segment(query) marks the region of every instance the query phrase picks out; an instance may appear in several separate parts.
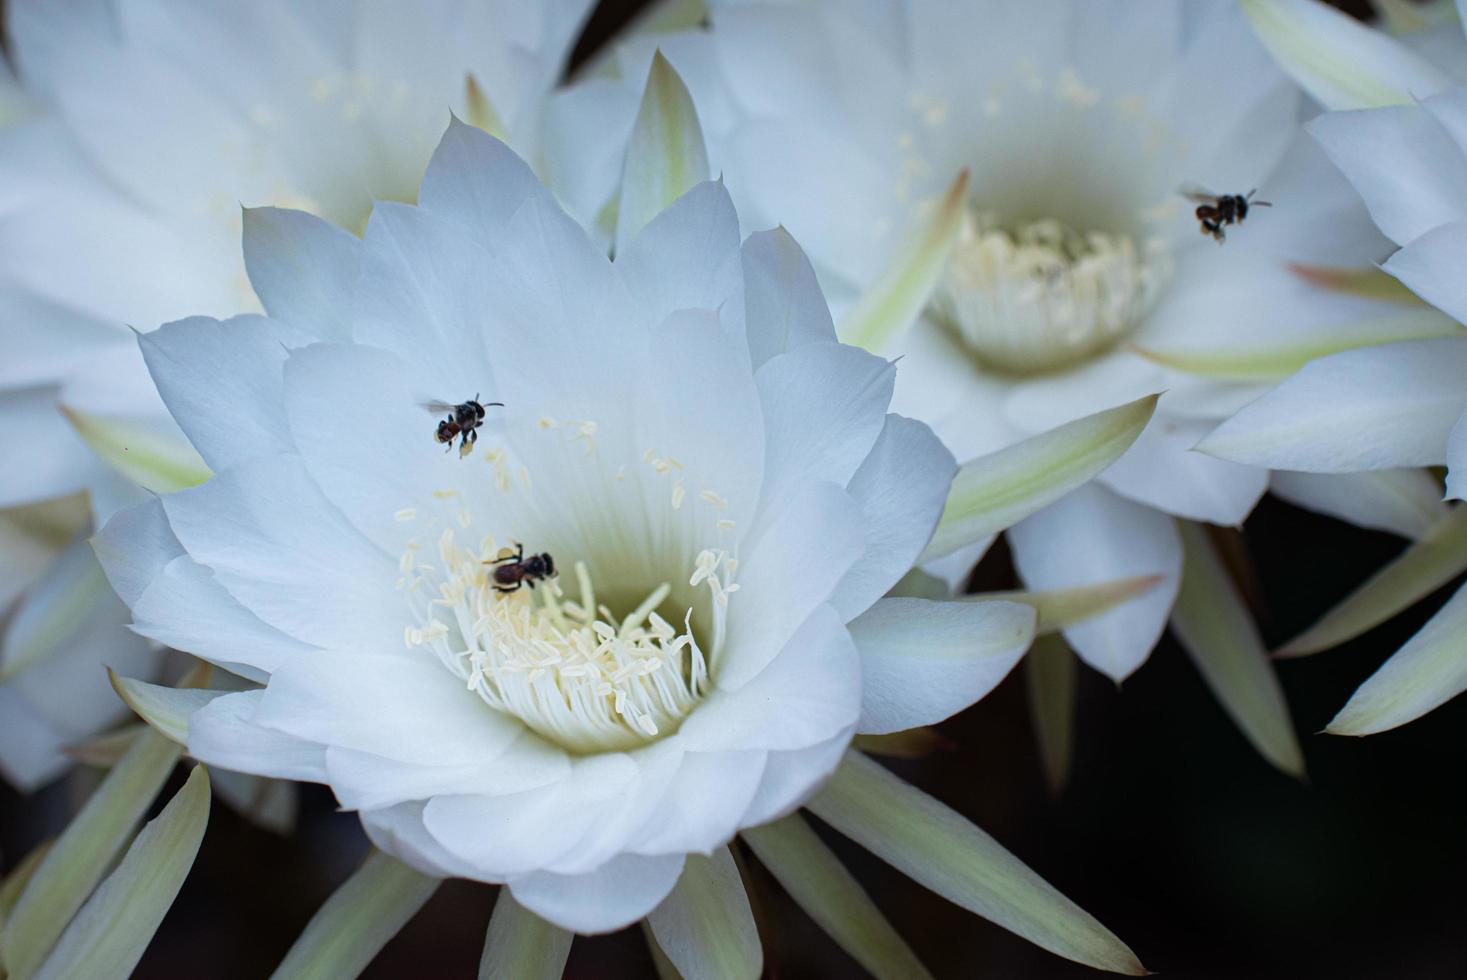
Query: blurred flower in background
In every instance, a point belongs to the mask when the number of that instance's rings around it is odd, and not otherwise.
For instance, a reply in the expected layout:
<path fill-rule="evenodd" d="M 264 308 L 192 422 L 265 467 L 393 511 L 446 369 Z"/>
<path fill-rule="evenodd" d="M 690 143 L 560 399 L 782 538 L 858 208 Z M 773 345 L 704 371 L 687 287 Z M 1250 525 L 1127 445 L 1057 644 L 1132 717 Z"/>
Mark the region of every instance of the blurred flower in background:
<path fill-rule="evenodd" d="M 376 200 L 411 200 L 450 113 L 504 137 L 530 160 L 543 161 L 549 98 L 591 1 L 399 4 L 364 0 L 306 4 L 97 0 L 74 4 L 19 0 L 6 4 L 7 27 L 21 84 L 0 78 L 0 189 L 0 326 L 6 353 L 0 372 L 0 450 L 13 462 L 0 477 L 0 541 L 8 550 L 0 603 L 20 602 L 0 645 L 0 771 L 20 788 L 36 787 L 68 765 L 61 748 L 95 733 L 122 714 L 100 665 L 142 674 L 156 657 L 132 634 L 84 539 L 121 506 L 204 480 L 209 471 L 169 418 L 140 359 L 133 333 L 194 312 L 220 316 L 259 309 L 240 250 L 241 206 L 289 205 L 360 235 Z"/>
<path fill-rule="evenodd" d="M 1467 202 L 1467 89 L 1451 80 L 1467 74 L 1467 46 L 1462 46 L 1461 23 L 1429 33 L 1453 32 L 1459 44 L 1426 47 L 1441 65 L 1313 1 L 1259 2 L 1249 5 L 1261 34 L 1304 87 L 1332 111 L 1311 121 L 1307 130 L 1358 191 L 1378 227 L 1399 247 L 1380 267 L 1420 297 L 1456 320 L 1455 330 L 1440 338 L 1393 343 L 1321 357 L 1229 420 L 1203 443 L 1203 449 L 1222 457 L 1319 473 L 1373 472 L 1411 466 L 1445 466 L 1445 497 L 1460 500 L 1467 489 L 1467 329 Z M 1387 730 L 1413 720 L 1467 689 L 1467 591 L 1459 592 L 1361 688 L 1328 727 L 1332 733 L 1362 735 Z M 1457 505 L 1420 541 L 1282 651 L 1300 656 L 1333 647 L 1377 625 L 1467 570 L 1467 511 Z"/>

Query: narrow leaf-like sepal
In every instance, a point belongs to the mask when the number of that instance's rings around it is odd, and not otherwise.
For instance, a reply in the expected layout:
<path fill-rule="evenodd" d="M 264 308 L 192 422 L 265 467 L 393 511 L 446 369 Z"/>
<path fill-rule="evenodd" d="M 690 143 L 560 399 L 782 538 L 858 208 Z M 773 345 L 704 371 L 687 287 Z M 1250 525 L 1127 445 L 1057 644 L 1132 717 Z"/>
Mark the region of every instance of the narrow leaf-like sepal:
<path fill-rule="evenodd" d="M 616 249 L 620 255 L 647 223 L 690 189 L 710 177 L 707 151 L 696 109 L 684 83 L 669 62 L 658 52 L 653 59 L 639 112 L 628 145 L 617 214 Z"/>
<path fill-rule="evenodd" d="M 1096 968 L 1136 976 L 1147 972 L 1128 947 L 1095 919 L 1064 896 L 968 820 L 930 796 L 904 782 L 860 754 L 850 751 L 830 782 L 808 807 L 831 826 L 934 892 L 1056 954 Z"/>
<path fill-rule="evenodd" d="M 5 967 L 13 980 L 32 976 L 66 926 L 100 881 L 171 772 L 180 755 L 180 746 L 149 730 L 141 734 L 123 759 L 113 768 L 50 849 L 21 896 L 0 935 Z"/>
<path fill-rule="evenodd" d="M 137 421 L 87 413 L 81 410 L 64 405 L 60 408 L 81 437 L 94 452 L 130 481 L 155 493 L 170 493 L 203 483 L 213 474 L 194 448 L 178 435 L 170 435 Z"/>
<path fill-rule="evenodd" d="M 1074 588 L 1034 592 L 1021 591 L 986 593 L 962 597 L 962 601 L 980 602 L 989 601 L 1008 601 L 1024 603 L 1033 607 L 1038 615 L 1035 630 L 1037 636 L 1052 634 L 1104 613 L 1149 591 L 1165 579 L 1163 575 L 1145 575 L 1123 578 Z"/>
<path fill-rule="evenodd" d="M 838 331 L 841 340 L 878 353 L 912 323 L 925 307 L 946 267 L 949 255 L 960 230 L 967 195 L 968 171 L 963 170 L 955 179 L 925 222 L 916 228 L 904 247 L 894 254 L 886 270 L 843 316 Z"/>
<path fill-rule="evenodd" d="M 1261 754 L 1279 769 L 1297 778 L 1304 775 L 1304 762 L 1282 692 L 1256 627 L 1236 587 L 1201 525 L 1178 521 L 1184 553 L 1183 578 L 1172 616 L 1172 628 L 1224 708 Z"/>
<path fill-rule="evenodd" d="M 762 949 L 746 893 L 733 858 L 727 847 L 722 847 L 709 857 L 691 853 L 675 888 L 647 917 L 659 946 L 686 980 L 753 980 L 762 974 Z"/>
<path fill-rule="evenodd" d="M 540 918 L 517 903 L 508 888 L 501 888 L 495 904 L 479 966 L 478 980 L 558 980 L 562 975 L 573 940 L 573 934 Z"/>
<path fill-rule="evenodd" d="M 141 830 L 118 865 L 76 915 L 37 975 L 38 980 L 60 980 L 77 977 L 126 977 L 132 972 L 175 899 L 192 866 L 205 832 L 210 808 L 210 783 L 205 767 L 196 765 L 188 780 L 160 814 Z"/>
<path fill-rule="evenodd" d="M 838 944 L 879 980 L 931 977 L 925 968 L 848 871 L 797 813 L 770 824 L 746 830 L 741 834 L 757 856 L 796 901 Z"/>
<path fill-rule="evenodd" d="M 1076 703 L 1077 658 L 1060 636 L 1052 634 L 1037 639 L 1024 662 L 1031 717 L 1047 785 L 1051 793 L 1058 795 L 1067 783 L 1074 748 L 1074 722 Z"/>
<path fill-rule="evenodd" d="M 1103 471 L 1135 442 L 1153 415 L 1159 395 L 1153 395 L 1076 420 L 962 465 L 955 477 L 939 525 L 919 561 L 932 561 L 1005 529 L 1055 501 Z"/>
<path fill-rule="evenodd" d="M 1425 302 L 1393 276 L 1376 266 L 1358 267 L 1340 267 L 1291 262 L 1288 267 L 1296 275 L 1314 285 L 1331 291 L 1370 299 L 1400 303 L 1413 306 L 1424 306 Z"/>
<path fill-rule="evenodd" d="M 434 893 L 441 881 L 421 873 L 374 848 L 355 873 L 321 906 L 271 977 L 277 980 L 316 978 L 349 978 L 357 976 Z"/>
<path fill-rule="evenodd" d="M 1413 104 L 1416 100 L 1440 92 L 1451 84 L 1446 75 L 1404 45 L 1317 0 L 1242 0 L 1242 7 L 1253 28 L 1280 66 L 1317 100 L 1330 110 L 1360 109 Z"/>
<path fill-rule="evenodd" d="M 1364 633 L 1429 595 L 1467 569 L 1467 506 L 1457 506 L 1427 534 L 1379 571 L 1320 619 L 1315 625 L 1276 652 L 1278 657 L 1295 657 L 1316 653 L 1338 645 Z"/>
<path fill-rule="evenodd" d="M 1368 735 L 1392 729 L 1422 716 L 1467 689 L 1467 587 L 1460 590 L 1432 619 L 1360 687 L 1326 729 L 1327 733 L 1339 735 Z"/>
<path fill-rule="evenodd" d="M 155 730 L 181 746 L 187 746 L 189 717 L 215 698 L 230 692 L 219 690 L 206 690 L 193 687 L 173 688 L 122 677 L 108 667 L 108 672 L 113 688 L 127 705 Z"/>

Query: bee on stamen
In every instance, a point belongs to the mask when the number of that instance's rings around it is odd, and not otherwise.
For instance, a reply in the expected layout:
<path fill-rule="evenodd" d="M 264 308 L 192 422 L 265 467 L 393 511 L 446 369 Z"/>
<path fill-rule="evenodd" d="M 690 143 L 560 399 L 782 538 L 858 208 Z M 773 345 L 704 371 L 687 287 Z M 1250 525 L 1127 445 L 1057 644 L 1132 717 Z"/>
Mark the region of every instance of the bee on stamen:
<path fill-rule="evenodd" d="M 1225 226 L 1243 223 L 1251 207 L 1273 207 L 1272 202 L 1252 200 L 1257 188 L 1245 194 L 1218 195 L 1202 188 L 1189 186 L 1181 189 L 1180 194 L 1198 205 L 1194 212 L 1203 234 L 1210 234 L 1220 245 L 1226 239 Z"/>
<path fill-rule="evenodd" d="M 492 567 L 492 583 L 495 591 L 506 593 L 518 591 L 523 586 L 534 588 L 536 582 L 557 576 L 557 571 L 552 557 L 548 552 L 525 557 L 523 544 L 517 544 L 516 550 L 512 552 L 508 548 L 502 549 L 496 559 L 482 562 Z"/>
<path fill-rule="evenodd" d="M 502 402 L 481 403 L 477 393 L 473 399 L 457 404 L 438 401 L 423 402 L 423 407 L 434 414 L 447 413 L 447 417 L 439 422 L 435 430 L 435 441 L 446 445 L 445 452 L 451 449 L 455 439 L 459 439 L 459 453 L 461 458 L 469 455 L 478 437 L 477 430 L 483 423 L 486 413 L 486 405 L 504 407 Z"/>

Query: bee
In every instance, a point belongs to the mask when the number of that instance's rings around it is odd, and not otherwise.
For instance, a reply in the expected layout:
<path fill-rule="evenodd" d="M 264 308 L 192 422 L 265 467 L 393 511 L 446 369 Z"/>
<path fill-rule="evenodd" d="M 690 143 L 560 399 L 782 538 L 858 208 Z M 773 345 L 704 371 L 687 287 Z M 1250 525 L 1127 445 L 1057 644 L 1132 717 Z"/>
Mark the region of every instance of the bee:
<path fill-rule="evenodd" d="M 482 563 L 493 567 L 492 580 L 495 591 L 507 593 L 514 592 L 527 585 L 533 590 L 535 583 L 557 575 L 553 558 L 548 552 L 525 557 L 523 544 L 517 544 L 517 550 L 511 554 L 507 548 L 502 550 L 498 558 Z"/>
<path fill-rule="evenodd" d="M 1247 217 L 1250 207 L 1272 207 L 1272 201 L 1253 201 L 1256 188 L 1246 194 L 1218 195 L 1201 188 L 1188 186 L 1181 190 L 1182 195 L 1198 205 L 1194 213 L 1200 224 L 1202 234 L 1209 234 L 1219 243 L 1223 243 L 1226 236 L 1225 227 L 1233 224 L 1241 224 Z"/>
<path fill-rule="evenodd" d="M 459 453 L 462 458 L 468 455 L 477 439 L 477 430 L 486 416 L 486 405 L 503 407 L 503 403 L 498 402 L 480 403 L 477 392 L 474 398 L 463 403 L 455 404 L 439 401 L 426 402 L 423 407 L 434 413 L 447 413 L 447 417 L 438 423 L 435 432 L 436 441 L 446 445 L 445 453 L 451 448 L 456 437 L 460 439 Z"/>

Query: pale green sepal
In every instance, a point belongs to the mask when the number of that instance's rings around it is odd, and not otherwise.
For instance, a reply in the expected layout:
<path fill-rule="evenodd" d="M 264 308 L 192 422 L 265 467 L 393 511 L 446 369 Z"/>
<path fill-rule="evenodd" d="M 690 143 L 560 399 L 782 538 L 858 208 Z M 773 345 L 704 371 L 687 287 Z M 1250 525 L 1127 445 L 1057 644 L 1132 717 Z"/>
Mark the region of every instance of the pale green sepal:
<path fill-rule="evenodd" d="M 0 950 L 11 980 L 26 980 L 34 974 L 72 917 L 100 881 L 169 776 L 180 755 L 180 746 L 149 730 L 141 734 L 123 759 L 110 771 L 45 856 L 0 933 Z"/>
<path fill-rule="evenodd" d="M 189 717 L 215 698 L 230 692 L 219 690 L 206 690 L 193 687 L 166 687 L 120 676 L 109 667 L 108 673 L 113 687 L 124 702 L 141 718 L 161 734 L 180 745 L 187 746 Z"/>
<path fill-rule="evenodd" d="M 1035 629 L 1036 637 L 1052 634 L 1104 613 L 1149 591 L 1165 579 L 1164 575 L 1145 575 L 1123 578 L 1075 588 L 1034 592 L 1019 591 L 986 593 L 959 597 L 961 601 L 977 602 L 992 601 L 1008 601 L 1024 603 L 1034 608 L 1038 616 Z"/>
<path fill-rule="evenodd" d="M 90 414 L 62 404 L 61 409 L 81 437 L 95 453 L 129 480 L 154 493 L 169 493 L 195 486 L 208 480 L 212 473 L 194 448 L 180 437 L 167 435 L 144 423 L 134 420 Z"/>
<path fill-rule="evenodd" d="M 1277 651 L 1278 657 L 1294 657 L 1317 653 L 1353 639 L 1387 620 L 1443 586 L 1467 569 L 1467 506 L 1456 506 L 1429 532 L 1323 616 L 1315 625 Z"/>
<path fill-rule="evenodd" d="M 1125 452 L 1139 436 L 1153 415 L 1159 395 L 1152 395 L 1068 423 L 964 464 L 955 476 L 937 529 L 918 561 L 925 564 L 1014 525 L 1098 475 Z"/>
<path fill-rule="evenodd" d="M 843 315 L 837 328 L 841 341 L 878 353 L 909 326 L 922 313 L 946 267 L 949 254 L 958 236 L 966 203 L 969 174 L 965 169 L 958 175 L 930 214 L 912 233 L 904 246 L 895 252 L 884 272 Z"/>
<path fill-rule="evenodd" d="M 1288 266 L 1292 272 L 1309 283 L 1328 290 L 1369 299 L 1399 303 L 1415 306 L 1426 306 L 1425 302 L 1396 278 L 1377 266 L 1353 267 L 1324 266 L 1291 261 Z"/>
<path fill-rule="evenodd" d="M 1448 88 L 1452 82 L 1444 73 L 1404 45 L 1317 0 L 1242 0 L 1243 10 L 1260 39 L 1280 65 L 1312 96 L 1330 110 L 1364 109 L 1393 105 L 1407 105 Z"/>
<path fill-rule="evenodd" d="M 559 980 L 569 955 L 574 936 L 571 932 L 545 921 L 516 902 L 508 888 L 501 888 L 490 921 L 478 971 L 479 980 Z"/>
<path fill-rule="evenodd" d="M 702 26 L 708 20 L 708 9 L 704 0 L 653 0 L 642 8 L 618 33 L 615 43 L 606 43 L 571 74 L 572 82 L 601 77 L 620 78 L 621 74 L 616 55 L 619 47 L 633 38 L 689 31 Z"/>
<path fill-rule="evenodd" d="M 1193 522 L 1177 521 L 1183 548 L 1183 574 L 1171 621 L 1172 628 L 1215 696 L 1252 744 L 1273 765 L 1291 776 L 1303 778 L 1304 762 L 1283 694 L 1257 629 L 1238 590 L 1209 540 L 1206 528 Z"/>
<path fill-rule="evenodd" d="M 1389 730 L 1419 718 L 1467 689 L 1467 588 L 1463 588 L 1416 634 L 1364 683 L 1326 728 L 1329 734 L 1362 736 Z"/>
<path fill-rule="evenodd" d="M 659 51 L 654 55 L 637 118 L 628 145 L 617 212 L 616 253 L 621 255 L 629 244 L 652 219 L 697 184 L 710 178 L 706 146 L 698 116 L 689 92 L 677 72 Z"/>
<path fill-rule="evenodd" d="M 125 980 L 132 972 L 175 899 L 194 862 L 207 825 L 210 808 L 210 781 L 205 767 L 198 764 L 179 791 L 155 819 L 146 824 L 133 841 L 117 868 L 106 878 L 68 926 L 37 975 L 38 980 L 68 980 L 72 978 L 115 978 Z"/>
<path fill-rule="evenodd" d="M 807 806 L 822 820 L 932 891 L 1058 955 L 1100 969 L 1137 976 L 1147 972 L 1128 947 L 1089 914 L 1070 901 L 971 822 L 927 794 L 907 784 L 858 752 L 849 752 L 831 781 Z"/>
<path fill-rule="evenodd" d="M 435 892 L 442 880 L 419 872 L 374 848 L 370 851 L 360 867 L 323 903 L 272 975 L 273 980 L 346 980 L 357 976 Z"/>
<path fill-rule="evenodd" d="M 5 923 L 15 906 L 20 896 L 53 843 L 53 839 L 47 839 L 34 847 L 0 882 L 0 929 L 3 929 Z"/>
<path fill-rule="evenodd" d="M 472 72 L 465 76 L 465 122 L 504 142 L 508 142 L 508 136 L 500 115 Z"/>
<path fill-rule="evenodd" d="M 933 727 L 920 727 L 903 731 L 883 734 L 858 734 L 853 737 L 852 746 L 865 753 L 894 758 L 921 758 L 952 744 Z"/>
<path fill-rule="evenodd" d="M 1343 351 L 1403 341 L 1463 336 L 1463 327 L 1437 311 L 1424 308 L 1385 317 L 1334 323 L 1310 335 L 1280 331 L 1270 343 L 1258 344 L 1242 341 L 1227 343 L 1217 347 L 1164 348 L 1153 346 L 1130 345 L 1137 354 L 1160 365 L 1196 376 L 1236 382 L 1266 382 L 1284 379 L 1315 359 Z"/>
<path fill-rule="evenodd" d="M 727 846 L 719 848 L 711 857 L 690 853 L 676 887 L 647 917 L 658 945 L 686 980 L 756 980 L 762 973 L 763 954 L 749 902 L 733 858 Z"/>
<path fill-rule="evenodd" d="M 1037 638 L 1024 661 L 1030 713 L 1047 787 L 1054 796 L 1062 792 L 1068 780 L 1073 755 L 1076 700 L 1077 659 L 1061 636 L 1054 633 Z"/>
<path fill-rule="evenodd" d="M 130 748 L 138 735 L 148 728 L 145 724 L 135 723 L 75 744 L 66 746 L 62 749 L 69 757 L 86 766 L 101 769 L 109 769 L 116 765 Z"/>
<path fill-rule="evenodd" d="M 797 813 L 777 821 L 741 832 L 744 840 L 800 907 L 848 953 L 878 980 L 916 980 L 931 976 L 850 873 Z"/>
<path fill-rule="evenodd" d="M 103 571 L 86 541 L 74 541 L 61 557 L 45 582 L 23 600 L 11 619 L 0 665 L 0 684 L 8 682 L 28 668 L 42 662 L 60 650 L 64 642 L 72 638 L 79 624 L 85 622 L 97 603 L 112 592 Z"/>
<path fill-rule="evenodd" d="M 644 918 L 640 924 L 652 958 L 655 972 L 658 980 L 682 980 L 681 975 L 658 944 L 649 922 Z"/>

